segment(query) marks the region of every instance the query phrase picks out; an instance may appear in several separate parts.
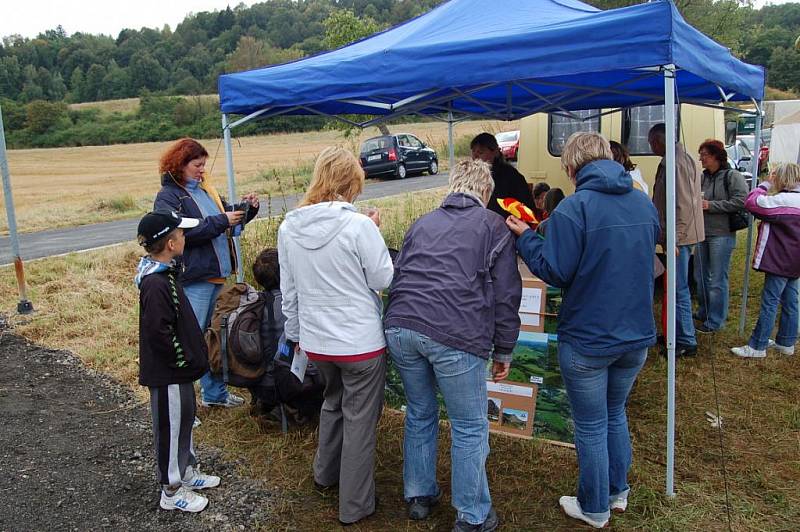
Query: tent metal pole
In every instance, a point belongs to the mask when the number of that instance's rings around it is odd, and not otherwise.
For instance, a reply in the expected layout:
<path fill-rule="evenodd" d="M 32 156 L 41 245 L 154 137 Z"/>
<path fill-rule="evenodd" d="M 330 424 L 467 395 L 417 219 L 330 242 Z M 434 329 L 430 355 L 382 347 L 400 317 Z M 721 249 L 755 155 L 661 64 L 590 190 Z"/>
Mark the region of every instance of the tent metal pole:
<path fill-rule="evenodd" d="M 753 217 L 748 214 L 749 222 L 747 231 L 746 252 L 746 256 L 744 264 L 744 275 L 742 293 L 742 300 L 738 328 L 739 335 L 743 334 L 745 325 L 746 313 L 748 298 L 750 274 L 750 263 L 752 251 Z M 760 103 L 757 107 L 755 128 L 754 135 L 754 151 L 752 155 L 751 166 L 752 177 L 750 185 L 751 192 L 757 184 L 758 178 L 758 167 L 760 151 L 762 120 L 762 115 L 761 107 Z"/>
<path fill-rule="evenodd" d="M 233 204 L 236 200 L 235 182 L 230 128 L 228 125 L 228 115 L 223 113 L 222 116 L 222 125 L 226 159 L 226 164 L 228 191 L 228 203 Z M 240 237 L 234 235 L 233 239 L 235 251 L 237 267 L 237 282 L 240 283 L 244 281 L 244 268 L 242 260 Z"/>
<path fill-rule="evenodd" d="M 2 116 L 2 110 L 0 107 L 0 172 L 2 175 L 4 199 L 8 222 L 10 240 L 11 244 L 20 299 L 17 306 L 17 312 L 21 314 L 27 314 L 33 311 L 32 303 L 27 298 L 26 285 L 25 280 L 23 263 L 21 257 L 17 231 L 17 227 L 11 186 L 10 175 L 7 159 L 5 138 L 3 121 Z"/>
<path fill-rule="evenodd" d="M 449 162 L 449 168 L 448 172 L 452 173 L 454 167 L 455 161 L 454 149 L 453 132 L 453 115 L 452 111 L 448 111 L 448 140 Z"/>
<path fill-rule="evenodd" d="M 675 65 L 665 65 L 664 70 L 664 92 L 666 143 L 666 246 L 665 253 L 667 261 L 667 288 L 665 297 L 667 297 L 667 328 L 666 333 L 668 386 L 667 391 L 667 436 L 666 463 L 666 496 L 674 497 L 675 400 L 676 383 L 675 370 L 676 281 L 676 227 L 675 223 L 676 203 L 676 159 L 675 76 Z"/>

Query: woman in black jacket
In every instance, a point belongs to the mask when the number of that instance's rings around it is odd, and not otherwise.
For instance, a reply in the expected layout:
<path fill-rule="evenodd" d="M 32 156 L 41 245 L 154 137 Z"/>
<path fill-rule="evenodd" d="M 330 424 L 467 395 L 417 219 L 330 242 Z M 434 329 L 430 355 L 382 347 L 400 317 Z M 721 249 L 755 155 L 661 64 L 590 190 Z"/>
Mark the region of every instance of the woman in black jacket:
<path fill-rule="evenodd" d="M 519 201 L 535 212 L 536 206 L 529 186 L 524 176 L 514 167 L 506 162 L 500 151 L 496 138 L 492 135 L 484 132 L 473 138 L 470 144 L 473 159 L 479 159 L 491 165 L 491 174 L 495 185 L 494 190 L 486 206 L 489 209 L 499 214 L 505 219 L 509 214 L 498 203 L 496 199 L 513 198 Z"/>
<path fill-rule="evenodd" d="M 249 206 L 245 217 L 245 211 L 232 209 L 220 196 L 204 176 L 207 152 L 201 144 L 189 137 L 177 141 L 161 156 L 160 167 L 162 188 L 156 196 L 154 208 L 173 210 L 185 217 L 201 219 L 199 226 L 185 232 L 186 243 L 183 259 L 184 270 L 180 278 L 184 291 L 191 305 L 200 327 L 204 331 L 210 322 L 217 297 L 226 278 L 236 271 L 235 257 L 231 237 L 237 235 L 242 226 L 257 215 L 259 205 L 257 196 L 252 193 L 241 197 Z M 233 407 L 243 404 L 243 398 L 229 392 L 222 380 L 207 372 L 201 379 L 201 405 Z"/>

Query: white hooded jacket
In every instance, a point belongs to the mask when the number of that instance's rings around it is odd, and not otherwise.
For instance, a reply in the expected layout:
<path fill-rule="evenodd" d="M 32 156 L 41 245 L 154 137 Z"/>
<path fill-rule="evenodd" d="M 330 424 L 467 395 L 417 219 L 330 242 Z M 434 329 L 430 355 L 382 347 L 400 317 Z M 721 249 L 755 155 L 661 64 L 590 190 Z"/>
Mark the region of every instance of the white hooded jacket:
<path fill-rule="evenodd" d="M 372 352 L 385 347 L 382 319 L 382 303 L 376 292 L 388 288 L 393 278 L 393 265 L 382 236 L 372 220 L 357 211 L 351 203 L 335 201 L 302 207 L 289 212 L 278 230 L 278 244 L 281 278 L 280 282 L 283 298 L 282 309 L 286 318 L 285 329 L 286 338 L 298 342 L 303 350 L 316 354 L 348 356 Z"/>

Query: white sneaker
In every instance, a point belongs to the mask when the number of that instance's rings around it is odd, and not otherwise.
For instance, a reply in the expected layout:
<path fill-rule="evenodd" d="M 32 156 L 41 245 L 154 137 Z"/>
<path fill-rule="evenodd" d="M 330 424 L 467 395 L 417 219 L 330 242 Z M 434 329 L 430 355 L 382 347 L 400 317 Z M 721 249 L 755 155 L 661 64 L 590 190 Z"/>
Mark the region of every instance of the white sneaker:
<path fill-rule="evenodd" d="M 609 526 L 609 519 L 605 519 L 604 521 L 598 521 L 586 515 L 582 510 L 578 501 L 577 497 L 569 496 L 562 496 L 559 500 L 559 504 L 566 515 L 572 518 L 580 520 L 589 525 L 595 528 L 604 528 Z"/>
<path fill-rule="evenodd" d="M 225 401 L 206 401 L 205 399 L 201 399 L 200 405 L 204 407 L 218 406 L 222 407 L 231 408 L 238 407 L 244 404 L 245 400 L 240 396 L 229 392 L 227 397 Z"/>
<path fill-rule="evenodd" d="M 610 511 L 617 513 L 623 513 L 627 509 L 628 501 L 627 497 L 623 498 L 617 498 L 610 502 Z"/>
<path fill-rule="evenodd" d="M 200 419 L 199 419 L 196 415 L 193 422 L 193 429 L 198 427 L 202 424 Z"/>
<path fill-rule="evenodd" d="M 182 485 L 174 495 L 169 496 L 162 490 L 160 501 L 160 507 L 165 510 L 179 510 L 187 512 L 199 512 L 205 509 L 209 502 L 207 498 L 197 494 Z"/>
<path fill-rule="evenodd" d="M 773 349 L 784 355 L 789 356 L 793 355 L 795 350 L 793 345 L 791 346 L 783 346 L 777 343 L 773 340 L 769 338 L 768 345 L 768 349 Z"/>
<path fill-rule="evenodd" d="M 748 345 L 743 346 L 731 348 L 731 351 L 736 355 L 743 358 L 766 358 L 766 350 L 757 350 Z"/>
<path fill-rule="evenodd" d="M 182 481 L 183 487 L 190 490 L 199 490 L 209 488 L 213 488 L 219 486 L 221 481 L 220 477 L 212 475 L 207 475 L 200 472 L 199 469 L 188 466 L 186 470 L 184 479 Z"/>

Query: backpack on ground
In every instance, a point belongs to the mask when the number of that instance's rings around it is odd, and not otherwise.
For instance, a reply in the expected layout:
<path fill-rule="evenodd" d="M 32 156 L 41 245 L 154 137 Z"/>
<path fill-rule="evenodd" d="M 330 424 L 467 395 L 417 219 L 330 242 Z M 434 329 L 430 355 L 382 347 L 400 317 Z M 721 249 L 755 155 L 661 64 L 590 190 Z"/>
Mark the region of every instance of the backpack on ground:
<path fill-rule="evenodd" d="M 268 369 L 271 357 L 264 355 L 260 332 L 261 324 L 265 312 L 269 312 L 269 319 L 274 320 L 271 295 L 262 293 L 246 283 L 237 283 L 223 287 L 218 297 L 209 327 L 206 331 L 205 336 L 208 347 L 210 369 L 213 374 L 222 376 L 224 382 L 235 386 L 246 387 L 259 383 Z"/>

